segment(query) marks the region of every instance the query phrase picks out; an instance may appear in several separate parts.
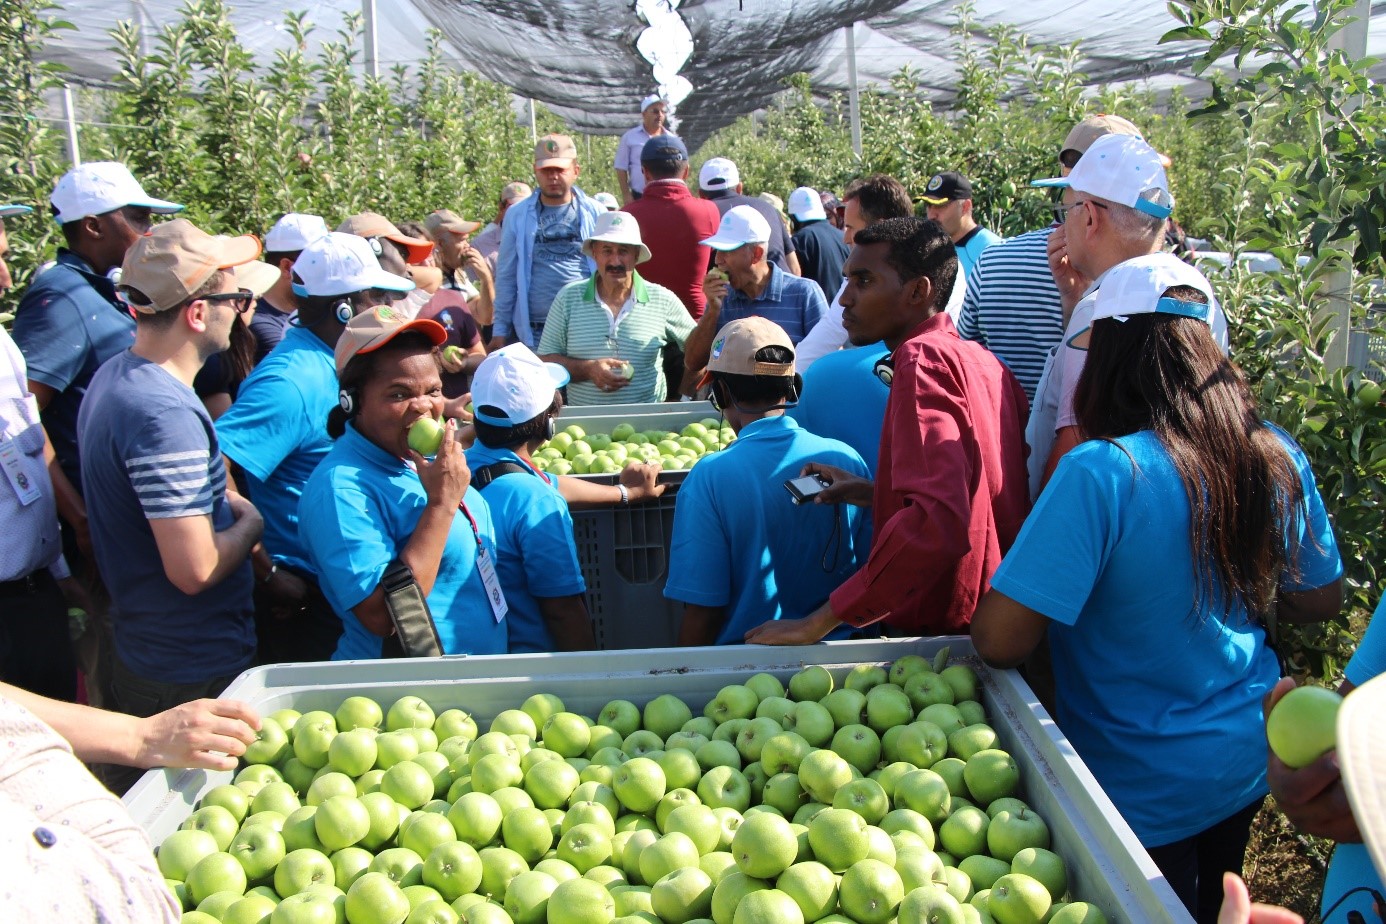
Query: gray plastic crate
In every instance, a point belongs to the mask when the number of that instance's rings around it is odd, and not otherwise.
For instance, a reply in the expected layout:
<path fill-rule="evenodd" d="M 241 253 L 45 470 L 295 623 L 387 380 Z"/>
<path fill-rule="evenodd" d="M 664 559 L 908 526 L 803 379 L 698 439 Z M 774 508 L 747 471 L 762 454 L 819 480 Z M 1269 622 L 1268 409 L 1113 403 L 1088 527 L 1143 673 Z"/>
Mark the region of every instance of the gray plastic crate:
<path fill-rule="evenodd" d="M 625 698 L 641 706 L 659 694 L 672 693 L 686 700 L 697 713 L 725 684 L 743 682 L 753 673 L 766 670 L 785 680 L 806 664 L 824 664 L 840 677 L 857 663 L 887 663 L 909 652 L 929 656 L 945 645 L 979 670 L 983 703 L 1002 745 L 1015 759 L 1022 773 L 1022 795 L 1050 824 L 1053 849 L 1066 859 L 1073 895 L 1101 906 L 1114 924 L 1188 924 L 1192 921 L 1154 864 L 1032 692 L 1016 672 L 989 670 L 977 661 L 969 638 L 956 637 L 836 642 L 788 649 L 756 646 L 400 660 L 274 665 L 242 673 L 224 695 L 247 701 L 263 714 L 282 708 L 334 710 L 348 695 L 366 695 L 388 704 L 404 694 L 420 695 L 437 709 L 466 708 L 483 724 L 537 692 L 556 693 L 570 710 L 593 715 L 613 698 Z M 231 779 L 231 773 L 194 770 L 158 770 L 148 772 L 124 798 L 133 816 L 156 843 L 178 828 L 204 792 Z"/>

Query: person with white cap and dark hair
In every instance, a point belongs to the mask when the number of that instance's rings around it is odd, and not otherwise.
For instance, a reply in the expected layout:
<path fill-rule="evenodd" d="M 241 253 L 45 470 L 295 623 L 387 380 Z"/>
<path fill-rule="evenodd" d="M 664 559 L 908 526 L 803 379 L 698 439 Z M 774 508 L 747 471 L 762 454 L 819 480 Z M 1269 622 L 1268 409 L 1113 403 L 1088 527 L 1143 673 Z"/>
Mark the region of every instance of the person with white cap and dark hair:
<path fill-rule="evenodd" d="M 1305 454 L 1286 433 L 1262 420 L 1248 383 L 1220 350 L 1211 330 L 1212 290 L 1203 275 L 1171 254 L 1155 253 L 1122 262 L 1108 272 L 1096 294 L 1083 369 L 1074 401 L 1086 440 L 1065 455 L 995 574 L 971 621 L 971 636 L 981 658 L 994 667 L 1015 667 L 1047 638 L 1053 657 L 1058 724 L 1188 909 L 1201 923 L 1217 920 L 1225 871 L 1240 871 L 1251 823 L 1268 789 L 1262 699 L 1278 682 L 1279 664 L 1266 639 L 1268 622 L 1319 622 L 1340 609 L 1343 562 Z M 1085 198 L 1081 209 L 1104 209 Z"/>
<path fill-rule="evenodd" d="M 341 623 L 319 590 L 317 575 L 299 534 L 299 498 L 308 479 L 332 447 L 326 425 L 330 410 L 338 404 L 338 384 L 333 352 L 349 320 L 375 307 L 392 305 L 415 287 L 407 278 L 384 271 L 367 239 L 357 235 L 333 231 L 308 244 L 293 265 L 293 284 L 299 303 L 298 323 L 242 385 L 234 405 L 215 423 L 223 454 L 232 462 L 251 500 L 263 511 L 266 520 L 263 548 L 256 556 L 257 593 L 256 622 L 262 663 L 327 659 L 335 650 Z"/>
<path fill-rule="evenodd" d="M 590 278 L 570 283 L 555 297 L 538 351 L 545 360 L 560 364 L 573 377 L 567 395 L 573 406 L 661 402 L 666 397 L 667 389 L 660 353 L 666 345 L 683 346 L 695 324 L 674 292 L 643 279 L 635 268 L 650 259 L 650 251 L 641 240 L 641 229 L 633 214 L 612 211 L 599 217 L 591 235 L 584 241 L 584 251 L 596 262 L 597 270 Z"/>
<path fill-rule="evenodd" d="M 646 181 L 641 168 L 641 155 L 645 145 L 651 138 L 673 134 L 668 127 L 669 103 L 656 92 L 647 96 L 641 101 L 641 123 L 627 131 L 620 140 L 614 162 L 615 171 L 620 188 L 620 204 L 627 204 L 640 198 L 644 190 Z"/>
<path fill-rule="evenodd" d="M 272 286 L 259 297 L 253 317 L 248 324 L 256 339 L 255 363 L 261 361 L 283 338 L 291 317 L 298 307 L 297 299 L 292 289 L 292 265 L 307 245 L 328 233 L 328 226 L 319 215 L 291 212 L 280 216 L 264 236 L 262 260 L 278 270 L 279 276 Z"/>
<path fill-rule="evenodd" d="M 830 222 L 821 198 L 816 190 L 808 187 L 799 187 L 792 192 L 788 201 L 788 210 L 792 224 L 791 238 L 799 258 L 804 277 L 817 282 L 826 299 L 834 297 L 842 285 L 842 267 L 847 258 L 849 250 L 842 231 Z"/>
<path fill-rule="evenodd" d="M 771 229 L 771 235 L 766 242 L 767 259 L 789 274 L 800 275 L 801 269 L 793 243 L 775 206 L 757 196 L 746 196 L 737 165 L 729 158 L 715 157 L 704 162 L 699 172 L 699 197 L 714 203 L 722 217 L 733 207 L 748 206 L 759 213 Z"/>
<path fill-rule="evenodd" d="M 157 227 L 130 247 L 122 268 L 121 292 L 138 317 L 135 345 L 109 360 L 93 378 L 79 417 L 83 478 L 96 562 L 111 597 L 110 619 L 115 643 L 109 689 L 113 708 L 144 717 L 178 704 L 217 693 L 254 661 L 253 577 L 248 553 L 261 537 L 264 522 L 255 507 L 229 487 L 220 444 L 208 414 L 190 387 L 207 357 L 227 347 L 233 319 L 252 305 L 254 295 L 238 284 L 235 268 L 256 259 L 261 249 L 255 237 L 210 236 L 182 218 Z M 112 774 L 111 787 L 121 793 L 139 774 Z"/>
<path fill-rule="evenodd" d="M 410 654 L 396 628 L 398 591 L 411 591 L 423 600 L 443 654 L 499 654 L 507 652 L 506 599 L 491 593 L 495 586 L 496 536 L 489 505 L 473 486 L 453 419 L 441 420 L 444 411 L 439 350 L 447 335 L 440 325 L 428 319 L 410 319 L 382 304 L 353 317 L 337 341 L 333 356 L 338 378 L 338 403 L 326 421 L 334 446 L 306 483 L 299 505 L 299 534 L 324 594 L 342 622 L 343 631 L 332 659 L 372 659 Z M 425 456 L 415 449 L 415 425 L 437 434 L 436 446 Z"/>

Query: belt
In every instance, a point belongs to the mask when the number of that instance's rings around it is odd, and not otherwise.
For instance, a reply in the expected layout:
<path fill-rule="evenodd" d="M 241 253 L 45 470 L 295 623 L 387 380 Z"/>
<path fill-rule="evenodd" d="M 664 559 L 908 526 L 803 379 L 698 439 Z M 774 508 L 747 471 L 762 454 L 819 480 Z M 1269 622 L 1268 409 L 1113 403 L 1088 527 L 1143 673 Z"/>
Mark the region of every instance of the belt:
<path fill-rule="evenodd" d="M 0 582 L 0 596 L 6 597 L 29 596 L 40 592 L 51 586 L 52 580 L 51 575 L 46 568 L 42 568 L 23 577 L 8 581 Z"/>

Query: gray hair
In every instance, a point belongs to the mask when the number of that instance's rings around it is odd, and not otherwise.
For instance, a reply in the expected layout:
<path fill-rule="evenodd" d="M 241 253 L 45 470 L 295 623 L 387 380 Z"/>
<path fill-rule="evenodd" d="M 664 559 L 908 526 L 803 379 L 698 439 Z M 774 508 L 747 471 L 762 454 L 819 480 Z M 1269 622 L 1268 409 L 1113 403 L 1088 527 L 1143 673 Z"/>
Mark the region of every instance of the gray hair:
<path fill-rule="evenodd" d="M 1131 207 L 1108 201 L 1108 213 L 1115 231 L 1122 239 L 1131 242 L 1149 243 L 1164 235 L 1167 219 L 1157 217 Z M 1142 193 L 1141 198 L 1152 202 L 1169 203 L 1169 196 L 1160 189 L 1151 189 Z"/>

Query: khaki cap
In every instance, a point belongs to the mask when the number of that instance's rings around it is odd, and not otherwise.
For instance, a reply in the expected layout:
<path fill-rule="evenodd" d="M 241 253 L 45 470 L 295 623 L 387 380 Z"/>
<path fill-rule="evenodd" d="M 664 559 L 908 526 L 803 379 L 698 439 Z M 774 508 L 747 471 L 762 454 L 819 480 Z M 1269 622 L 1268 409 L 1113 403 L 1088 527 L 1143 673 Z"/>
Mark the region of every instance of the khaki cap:
<path fill-rule="evenodd" d="M 428 233 L 436 238 L 443 231 L 461 235 L 471 234 L 482 226 L 479 222 L 465 220 L 452 211 L 445 209 L 439 209 L 431 213 L 424 219 L 424 226 Z"/>
<path fill-rule="evenodd" d="M 786 332 L 777 324 L 763 317 L 752 316 L 729 322 L 716 336 L 711 347 L 710 358 L 700 387 L 710 381 L 713 372 L 741 375 L 787 377 L 796 374 L 793 359 L 794 347 Z M 790 351 L 791 359 L 786 363 L 770 363 L 756 360 L 756 354 L 767 346 L 781 346 Z"/>
<path fill-rule="evenodd" d="M 1120 116 L 1109 114 L 1096 114 L 1083 119 L 1070 130 L 1060 150 L 1060 155 L 1069 150 L 1077 151 L 1081 156 L 1099 138 L 1109 134 L 1131 135 L 1143 138 L 1143 134 L 1132 122 Z"/>
<path fill-rule="evenodd" d="M 574 142 L 569 136 L 560 134 L 548 134 L 538 139 L 535 149 L 535 168 L 543 168 L 553 166 L 567 166 L 569 162 L 575 162 L 577 158 L 577 150 Z"/>
<path fill-rule="evenodd" d="M 347 323 L 336 344 L 333 356 L 339 377 L 348 363 L 354 356 L 379 349 L 403 332 L 413 330 L 426 334 L 435 346 L 440 346 L 448 340 L 446 330 L 436 321 L 429 319 L 410 319 L 399 311 L 389 306 L 376 306 L 355 316 Z"/>
<path fill-rule="evenodd" d="M 217 272 L 248 263 L 260 255 L 260 243 L 252 234 L 235 237 L 207 234 L 187 220 L 179 218 L 159 225 L 136 241 L 127 253 L 123 262 L 120 288 L 134 309 L 147 315 L 173 309 L 184 303 Z"/>
<path fill-rule="evenodd" d="M 433 252 L 434 242 L 405 235 L 391 222 L 382 215 L 372 212 L 362 212 L 347 219 L 338 226 L 336 231 L 366 238 L 382 237 L 404 246 L 408 252 L 407 263 L 421 263 Z"/>
<path fill-rule="evenodd" d="M 528 184 L 516 181 L 506 184 L 502 189 L 500 199 L 507 203 L 512 204 L 525 199 L 532 195 L 532 189 Z"/>

